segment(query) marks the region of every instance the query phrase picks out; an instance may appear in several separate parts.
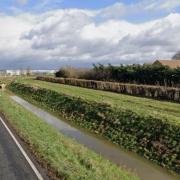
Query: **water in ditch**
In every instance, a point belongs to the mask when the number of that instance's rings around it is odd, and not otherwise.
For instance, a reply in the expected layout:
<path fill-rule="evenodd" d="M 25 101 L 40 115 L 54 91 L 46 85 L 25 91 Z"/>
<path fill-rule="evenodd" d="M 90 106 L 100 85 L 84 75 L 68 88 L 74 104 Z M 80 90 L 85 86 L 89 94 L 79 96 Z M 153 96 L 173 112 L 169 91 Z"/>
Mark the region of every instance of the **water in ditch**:
<path fill-rule="evenodd" d="M 28 110 L 32 112 L 42 119 L 43 120 L 57 129 L 63 134 L 73 138 L 80 143 L 97 153 L 103 156 L 107 159 L 117 164 L 117 165 L 124 166 L 136 173 L 141 179 L 146 180 L 176 180 L 180 179 L 180 176 L 171 174 L 162 168 L 144 159 L 133 153 L 120 149 L 120 147 L 108 142 L 102 138 L 98 137 L 94 135 L 71 125 L 66 121 L 62 120 L 35 106 L 29 103 L 21 98 L 17 96 L 12 96 L 11 98 L 19 104 L 21 105 Z"/>

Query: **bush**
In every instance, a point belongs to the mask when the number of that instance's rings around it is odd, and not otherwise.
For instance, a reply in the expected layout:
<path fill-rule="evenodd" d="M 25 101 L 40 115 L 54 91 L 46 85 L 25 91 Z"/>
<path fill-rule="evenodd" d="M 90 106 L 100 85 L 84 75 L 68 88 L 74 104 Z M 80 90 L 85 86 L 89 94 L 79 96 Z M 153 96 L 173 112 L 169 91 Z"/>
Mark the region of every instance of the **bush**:
<path fill-rule="evenodd" d="M 56 71 L 55 76 L 58 77 L 69 78 L 70 76 L 70 72 L 63 68 L 61 68 L 57 73 Z"/>
<path fill-rule="evenodd" d="M 87 77 L 88 79 L 88 74 L 90 73 L 90 69 L 82 68 L 64 67 L 66 68 L 61 68 L 60 70 L 55 73 L 56 78 L 57 77 L 70 78 L 78 78 Z"/>
<path fill-rule="evenodd" d="M 119 109 L 114 108 L 109 105 L 86 100 L 79 98 L 73 97 L 56 92 L 51 90 L 40 88 L 30 86 L 18 83 L 12 83 L 9 87 L 9 89 L 16 93 L 21 95 L 30 101 L 36 101 L 36 102 L 54 112 L 56 112 L 65 118 L 76 123 L 76 124 L 102 136 L 114 143 L 122 146 L 141 155 L 150 160 L 155 162 L 160 165 L 176 172 L 180 174 L 180 159 L 179 155 L 180 149 L 180 127 L 174 123 L 168 121 L 157 117 L 146 116 L 137 114 L 131 111 L 118 108 Z"/>

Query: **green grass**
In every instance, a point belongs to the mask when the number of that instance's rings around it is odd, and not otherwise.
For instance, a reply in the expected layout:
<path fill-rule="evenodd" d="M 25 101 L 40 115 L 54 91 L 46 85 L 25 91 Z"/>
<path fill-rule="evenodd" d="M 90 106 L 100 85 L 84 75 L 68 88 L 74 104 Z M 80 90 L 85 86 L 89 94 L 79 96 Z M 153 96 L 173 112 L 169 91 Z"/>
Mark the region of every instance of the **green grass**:
<path fill-rule="evenodd" d="M 17 80 L 17 81 L 22 83 L 29 84 L 52 90 L 69 95 L 77 97 L 80 97 L 89 100 L 98 102 L 102 102 L 110 104 L 115 107 L 127 110 L 130 110 L 137 113 L 145 116 L 149 116 L 150 115 L 154 117 L 159 117 L 163 119 L 167 119 L 170 122 L 175 123 L 180 126 L 180 105 L 179 103 L 175 103 L 163 101 L 160 101 L 146 98 L 136 97 L 120 94 L 102 91 L 83 88 L 72 86 L 66 85 L 47 82 L 35 80 L 33 79 L 22 79 L 22 78 Z"/>
<path fill-rule="evenodd" d="M 105 179 L 110 180 L 114 179 L 131 180 L 135 180 L 139 179 L 139 178 L 125 170 L 123 170 L 110 162 L 79 144 L 73 140 L 61 134 L 49 125 L 44 122 L 32 113 L 28 111 L 10 99 L 8 94 L 4 92 L 0 92 L 0 112 L 3 112 L 6 116 L 6 117 L 22 138 L 26 140 L 31 148 L 35 152 L 36 156 L 40 157 L 53 169 L 57 172 L 58 176 L 64 179 L 98 179 L 96 180 Z"/>

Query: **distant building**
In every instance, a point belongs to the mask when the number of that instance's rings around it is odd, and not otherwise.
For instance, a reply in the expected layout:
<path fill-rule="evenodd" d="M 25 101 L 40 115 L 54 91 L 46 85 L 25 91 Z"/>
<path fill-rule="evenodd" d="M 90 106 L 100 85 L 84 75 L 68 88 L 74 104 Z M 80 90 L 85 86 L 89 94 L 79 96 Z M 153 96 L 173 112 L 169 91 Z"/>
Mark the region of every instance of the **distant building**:
<path fill-rule="evenodd" d="M 29 70 L 0 70 L 0 76 L 15 76 L 26 75 L 30 75 L 31 73 L 31 71 Z"/>
<path fill-rule="evenodd" d="M 10 76 L 17 76 L 21 75 L 21 71 L 19 70 L 6 70 L 6 74 Z"/>
<path fill-rule="evenodd" d="M 173 69 L 179 67 L 180 67 L 180 60 L 157 60 L 152 64 L 157 65 L 162 65 L 167 66 Z"/>
<path fill-rule="evenodd" d="M 57 71 L 55 70 L 35 70 L 25 69 L 21 69 L 19 70 L 0 70 L 0 76 L 13 76 L 28 75 L 40 75 L 53 74 Z"/>

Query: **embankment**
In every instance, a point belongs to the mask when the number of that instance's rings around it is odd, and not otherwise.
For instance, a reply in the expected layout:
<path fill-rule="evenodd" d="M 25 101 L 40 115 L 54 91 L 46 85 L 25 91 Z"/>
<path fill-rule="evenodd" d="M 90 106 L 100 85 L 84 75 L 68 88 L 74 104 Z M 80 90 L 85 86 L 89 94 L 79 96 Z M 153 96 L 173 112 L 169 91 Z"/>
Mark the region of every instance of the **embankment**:
<path fill-rule="evenodd" d="M 45 107 L 52 111 L 57 113 L 80 126 L 85 128 L 106 138 L 110 141 L 123 147 L 129 150 L 133 151 L 150 160 L 160 165 L 176 172 L 176 173 L 180 173 L 180 159 L 179 155 L 180 149 L 180 127 L 175 123 L 171 122 L 164 118 L 147 115 L 141 115 L 132 111 L 124 109 L 111 107 L 110 105 L 105 104 L 74 97 L 60 93 L 47 89 L 38 87 L 34 87 L 30 85 L 26 85 L 21 83 L 12 83 L 8 86 L 10 90 L 22 96 L 26 99 L 30 101 L 36 101 L 40 105 Z"/>
<path fill-rule="evenodd" d="M 55 180 L 59 179 L 64 180 L 91 179 L 98 180 L 104 179 L 109 180 L 139 180 L 139 178 L 128 170 L 117 166 L 107 160 L 81 145 L 72 139 L 67 137 L 60 133 L 54 128 L 49 125 L 40 118 L 39 118 L 33 113 L 19 105 L 9 97 L 9 95 L 3 92 L 0 97 L 0 114 L 3 114 L 5 119 L 7 120 L 13 129 L 22 140 L 36 159 L 42 166 L 45 170 L 51 179 Z"/>

